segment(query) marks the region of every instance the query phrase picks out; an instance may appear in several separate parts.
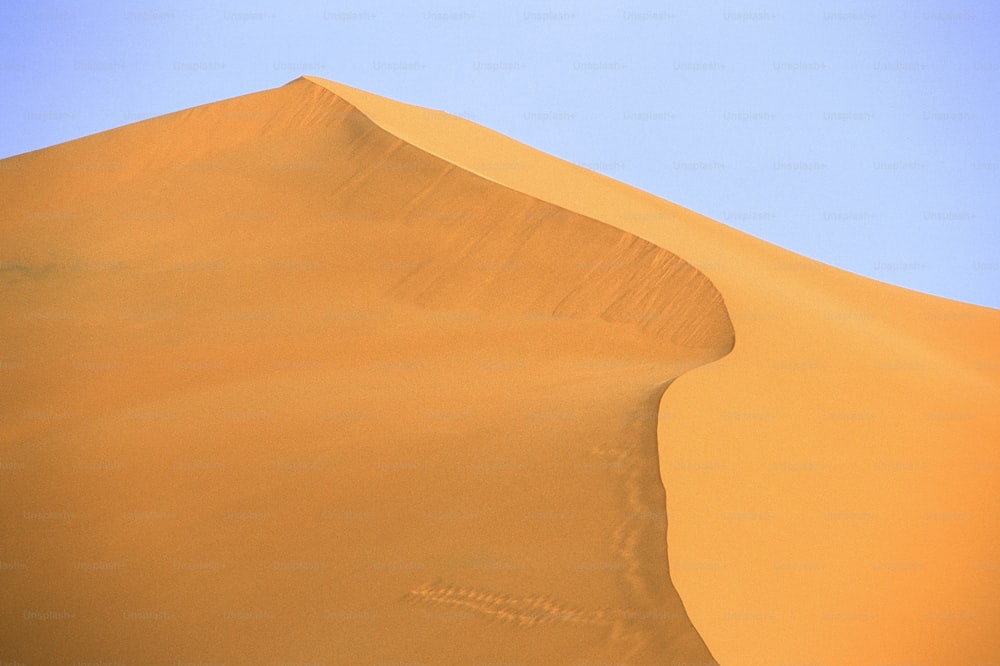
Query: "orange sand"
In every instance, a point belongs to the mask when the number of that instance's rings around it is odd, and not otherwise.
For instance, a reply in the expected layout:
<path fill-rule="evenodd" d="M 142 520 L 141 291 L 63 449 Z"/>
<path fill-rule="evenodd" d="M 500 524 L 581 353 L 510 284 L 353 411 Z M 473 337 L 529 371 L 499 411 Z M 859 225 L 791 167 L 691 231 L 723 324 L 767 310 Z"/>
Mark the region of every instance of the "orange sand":
<path fill-rule="evenodd" d="M 547 156 L 464 120 L 387 100 L 321 79 L 303 78 L 280 88 L 181 112 L 0 161 L 0 325 L 0 660 L 28 663 L 138 663 L 715 664 L 987 663 L 1000 658 L 998 529 L 1000 313 L 888 287 L 799 257 L 635 189 Z"/>

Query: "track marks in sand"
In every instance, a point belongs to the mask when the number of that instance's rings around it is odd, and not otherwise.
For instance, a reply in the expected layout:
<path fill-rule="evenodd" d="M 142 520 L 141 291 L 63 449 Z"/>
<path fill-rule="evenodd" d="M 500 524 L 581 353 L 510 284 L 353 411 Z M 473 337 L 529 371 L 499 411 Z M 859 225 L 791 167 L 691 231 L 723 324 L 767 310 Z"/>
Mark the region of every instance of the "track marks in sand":
<path fill-rule="evenodd" d="M 524 626 L 531 626 L 557 622 L 580 625 L 599 626 L 611 626 L 613 622 L 612 613 L 602 610 L 587 610 L 569 606 L 546 596 L 526 596 L 522 597 L 502 594 L 487 590 L 446 584 L 437 581 L 424 584 L 406 594 L 403 599 L 412 603 L 434 606 L 445 606 L 464 610 L 489 618 Z"/>
<path fill-rule="evenodd" d="M 519 595 L 436 579 L 406 593 L 402 599 L 412 604 L 444 608 L 522 627 L 537 627 L 553 625 L 584 626 L 606 630 L 607 647 L 614 654 L 644 663 L 656 663 L 655 659 L 701 659 L 696 663 L 715 664 L 684 611 L 683 605 L 670 582 L 666 537 L 667 519 L 664 491 L 660 476 L 656 435 L 659 399 L 670 383 L 665 383 L 637 400 L 644 409 L 624 414 L 617 428 L 607 439 L 593 445 L 589 452 L 594 461 L 588 467 L 603 471 L 617 490 L 613 503 L 618 517 L 608 526 L 606 552 L 610 557 L 608 571 L 618 578 L 626 596 L 620 602 L 596 607 L 574 605 L 572 601 L 539 594 Z"/>

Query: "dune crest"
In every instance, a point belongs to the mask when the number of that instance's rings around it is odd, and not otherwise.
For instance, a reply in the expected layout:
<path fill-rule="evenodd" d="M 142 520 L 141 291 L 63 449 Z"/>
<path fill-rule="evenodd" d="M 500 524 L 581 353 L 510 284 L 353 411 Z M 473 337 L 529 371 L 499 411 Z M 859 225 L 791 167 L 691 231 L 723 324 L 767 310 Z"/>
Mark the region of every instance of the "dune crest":
<path fill-rule="evenodd" d="M 678 379 L 663 401 L 661 473 L 670 495 L 672 576 L 698 629 L 720 662 L 733 664 L 818 663 L 854 665 L 863 654 L 873 663 L 989 663 L 1000 658 L 1000 638 L 992 627 L 1000 613 L 1000 572 L 998 551 L 1000 455 L 991 443 L 1000 440 L 1000 350 L 1000 312 L 889 286 L 801 257 L 662 199 L 531 148 L 474 123 L 442 113 L 395 102 L 314 76 L 313 81 L 338 93 L 391 133 L 495 182 L 612 225 L 668 249 L 702 271 L 723 295 L 740 343 L 729 356 Z"/>

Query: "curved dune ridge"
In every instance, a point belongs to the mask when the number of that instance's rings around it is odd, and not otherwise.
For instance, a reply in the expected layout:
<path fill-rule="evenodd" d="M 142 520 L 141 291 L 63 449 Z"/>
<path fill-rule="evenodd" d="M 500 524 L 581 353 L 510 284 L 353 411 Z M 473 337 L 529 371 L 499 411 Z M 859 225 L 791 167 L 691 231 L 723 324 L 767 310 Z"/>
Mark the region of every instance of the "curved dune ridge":
<path fill-rule="evenodd" d="M 466 120 L 389 100 L 313 76 L 279 88 L 172 114 L 1 161 L 0 476 L 0 662 L 267 663 L 989 664 L 1000 659 L 1000 495 L 1000 312 L 909 292 L 804 259 L 641 191 L 554 158 Z"/>
<path fill-rule="evenodd" d="M 723 295 L 740 343 L 730 355 L 679 379 L 666 394 L 660 413 L 661 474 L 670 496 L 671 574 L 699 631 L 722 664 L 812 663 L 845 664 L 927 663 L 984 664 L 1000 660 L 1000 635 L 994 630 L 1000 610 L 1000 448 L 1000 312 L 896 288 L 805 259 L 654 196 L 540 152 L 473 123 L 442 113 L 389 101 L 334 82 L 312 78 L 350 101 L 388 131 L 485 178 L 607 223 L 669 249 L 705 273 Z"/>
<path fill-rule="evenodd" d="M 29 663 L 89 662 L 550 663 L 715 663 L 670 581 L 657 435 L 659 397 L 676 376 L 729 353 L 735 337 L 722 297 L 705 275 L 676 255 L 625 231 L 483 178 L 390 133 L 326 87 L 303 78 L 281 88 L 184 111 L 2 161 L 0 192 L 4 205 L 2 486 L 2 660 Z"/>

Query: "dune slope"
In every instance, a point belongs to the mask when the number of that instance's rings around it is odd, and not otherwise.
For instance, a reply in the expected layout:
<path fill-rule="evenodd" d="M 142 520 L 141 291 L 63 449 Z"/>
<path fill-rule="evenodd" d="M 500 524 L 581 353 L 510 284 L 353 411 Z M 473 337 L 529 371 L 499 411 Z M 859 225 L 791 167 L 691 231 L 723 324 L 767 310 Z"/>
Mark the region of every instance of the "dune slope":
<path fill-rule="evenodd" d="M 671 381 L 730 352 L 735 336 L 722 296 L 709 279 L 676 253 L 615 226 L 497 183 L 387 130 L 325 84 L 303 78 L 281 88 L 180 112 L 0 161 L 2 338 L 0 422 L 0 577 L 0 660 L 39 663 L 716 663 L 671 584 L 658 436 L 660 398 Z"/>
<path fill-rule="evenodd" d="M 412 143 L 498 183 L 612 225 L 673 251 L 707 275 L 723 295 L 736 332 L 737 348 L 722 360 L 684 375 L 667 392 L 661 408 L 661 472 L 669 497 L 672 576 L 698 629 L 720 662 L 731 664 L 819 663 L 824 664 L 982 664 L 1000 661 L 1000 493 L 1000 312 L 894 288 L 797 256 L 676 205 L 532 149 L 466 120 L 394 102 L 323 79 L 312 79 L 343 96 L 379 124 Z"/>

